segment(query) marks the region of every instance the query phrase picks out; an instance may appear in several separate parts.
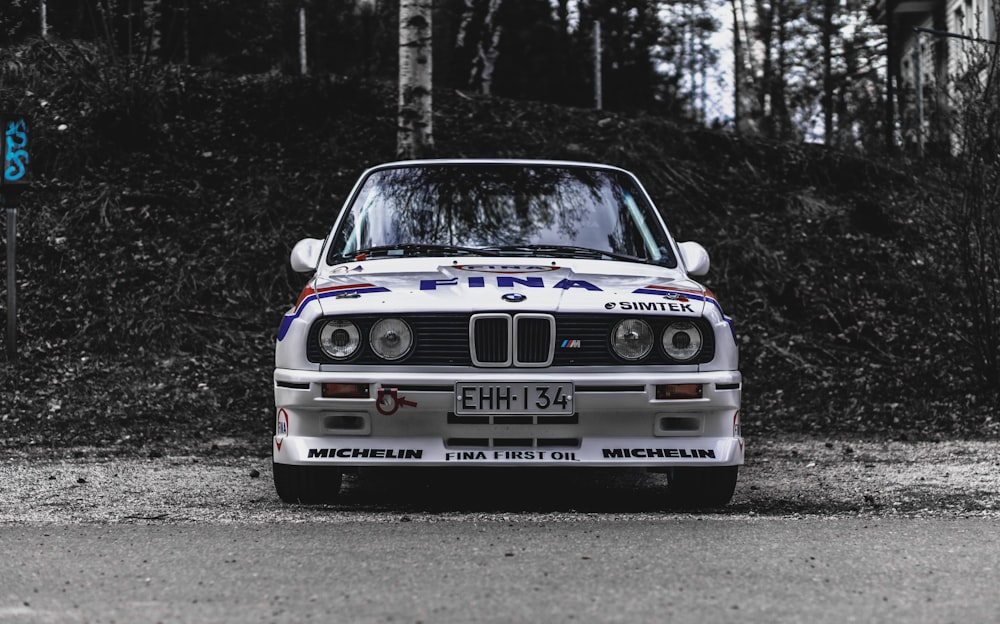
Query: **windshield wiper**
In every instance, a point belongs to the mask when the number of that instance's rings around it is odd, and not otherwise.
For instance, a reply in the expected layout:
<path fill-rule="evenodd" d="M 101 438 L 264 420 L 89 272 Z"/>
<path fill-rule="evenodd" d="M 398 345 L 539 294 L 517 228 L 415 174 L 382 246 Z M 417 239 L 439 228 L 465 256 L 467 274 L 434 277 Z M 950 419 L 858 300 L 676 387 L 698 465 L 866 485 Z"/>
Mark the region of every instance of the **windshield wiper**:
<path fill-rule="evenodd" d="M 577 246 L 559 245 L 520 245 L 493 247 L 488 249 L 506 253 L 523 253 L 534 256 L 542 255 L 555 257 L 578 258 L 595 258 L 600 259 L 605 258 L 623 261 L 646 263 L 648 259 L 613 252 Z"/>
<path fill-rule="evenodd" d="M 456 255 L 468 255 L 497 256 L 497 252 L 491 249 L 483 249 L 451 245 L 406 243 L 402 244 L 377 246 L 361 249 L 348 256 L 340 255 L 336 256 L 337 259 L 350 260 L 378 257 Z"/>

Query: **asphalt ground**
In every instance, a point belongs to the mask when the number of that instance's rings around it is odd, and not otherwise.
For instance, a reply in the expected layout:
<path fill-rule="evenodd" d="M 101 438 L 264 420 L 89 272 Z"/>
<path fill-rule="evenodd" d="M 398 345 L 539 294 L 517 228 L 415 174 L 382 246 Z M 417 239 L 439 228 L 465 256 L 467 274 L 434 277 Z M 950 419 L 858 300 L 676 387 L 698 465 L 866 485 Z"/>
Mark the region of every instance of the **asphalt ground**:
<path fill-rule="evenodd" d="M 994 441 L 902 442 L 788 438 L 754 443 L 732 503 L 719 510 L 678 509 L 671 505 L 663 476 L 632 470 L 367 471 L 349 475 L 339 504 L 313 507 L 281 504 L 272 490 L 269 459 L 214 443 L 216 454 L 123 458 L 113 449 L 30 449 L 7 454 L 0 469 L 0 623 L 69 622 L 637 622 L 1000 622 L 1000 541 L 995 538 L 1000 525 L 1000 443 Z"/>

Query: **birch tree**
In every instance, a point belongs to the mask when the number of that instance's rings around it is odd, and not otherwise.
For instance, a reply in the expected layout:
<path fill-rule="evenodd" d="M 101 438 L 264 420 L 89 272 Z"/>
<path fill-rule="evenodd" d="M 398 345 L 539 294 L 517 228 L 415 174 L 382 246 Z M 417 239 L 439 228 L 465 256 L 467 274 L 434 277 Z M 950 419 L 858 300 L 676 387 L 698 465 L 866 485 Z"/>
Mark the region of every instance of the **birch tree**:
<path fill-rule="evenodd" d="M 418 158 L 428 155 L 433 148 L 432 109 L 432 0 L 401 0 L 399 26 L 399 83 L 397 153 L 401 158 Z"/>
<path fill-rule="evenodd" d="M 465 9 L 459 31 L 457 44 L 458 48 L 469 47 L 473 49 L 468 85 L 485 95 L 490 95 L 492 91 L 492 79 L 499 51 L 500 38 L 503 31 L 503 24 L 498 24 L 497 15 L 503 0 L 485 0 L 485 14 L 478 29 L 472 26 L 478 15 L 483 12 L 480 7 L 483 2 L 476 0 L 465 0 Z M 470 34 L 478 30 L 478 37 Z M 475 37 L 476 41 L 469 41 Z"/>

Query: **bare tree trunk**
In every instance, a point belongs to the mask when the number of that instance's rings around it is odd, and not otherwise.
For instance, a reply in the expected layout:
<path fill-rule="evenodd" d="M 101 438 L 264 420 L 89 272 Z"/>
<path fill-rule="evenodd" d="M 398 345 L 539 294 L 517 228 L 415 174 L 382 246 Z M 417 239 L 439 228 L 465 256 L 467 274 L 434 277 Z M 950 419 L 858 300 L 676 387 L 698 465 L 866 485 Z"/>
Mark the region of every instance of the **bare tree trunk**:
<path fill-rule="evenodd" d="M 465 0 L 461 23 L 456 39 L 456 48 L 468 48 L 472 50 L 467 85 L 485 95 L 491 95 L 492 77 L 499 52 L 498 46 L 502 32 L 502 26 L 496 24 L 498 12 L 504 0 Z M 476 28 L 481 6 L 486 8 L 477 32 Z"/>
<path fill-rule="evenodd" d="M 603 106 L 603 86 L 602 67 L 603 63 L 602 54 L 602 45 L 601 22 L 598 20 L 594 22 L 593 30 L 594 76 L 593 80 L 594 84 L 594 108 L 600 110 Z"/>
<path fill-rule="evenodd" d="M 896 23 L 894 11 L 888 10 L 886 16 L 886 48 L 887 52 L 886 75 L 886 104 L 885 111 L 886 117 L 884 126 L 886 150 L 889 154 L 894 154 L 896 149 L 895 132 L 895 109 L 897 98 L 895 83 L 896 74 L 893 69 L 897 62 Z"/>
<path fill-rule="evenodd" d="M 741 129 L 741 125 L 743 118 L 740 99 L 743 94 L 741 83 L 744 75 L 744 70 L 739 29 L 739 17 L 736 4 L 737 0 L 730 0 L 731 8 L 733 19 L 733 92 L 734 114 L 734 125 L 738 133 Z"/>
<path fill-rule="evenodd" d="M 42 39 L 48 38 L 48 30 L 47 7 L 47 0 L 40 0 L 39 6 L 40 20 L 40 30 Z"/>
<path fill-rule="evenodd" d="M 476 0 L 464 0 L 464 8 L 462 12 L 462 17 L 456 37 L 456 48 L 464 48 L 470 44 L 467 40 L 470 36 L 469 32 L 474 28 L 473 22 L 476 14 Z"/>
<path fill-rule="evenodd" d="M 191 65 L 190 35 L 190 29 L 191 21 L 190 14 L 191 10 L 189 0 L 184 0 L 181 7 L 182 17 L 182 57 L 184 65 Z"/>
<path fill-rule="evenodd" d="M 377 0 L 359 0 L 355 6 L 355 12 L 361 24 L 361 39 L 363 47 L 362 62 L 362 76 L 366 79 L 371 78 L 372 67 L 377 64 L 378 46 L 375 41 L 378 16 L 377 11 Z"/>
<path fill-rule="evenodd" d="M 401 0 L 399 26 L 399 85 L 397 151 L 400 158 L 418 158 L 428 155 L 433 147 L 432 118 L 432 0 Z"/>
<path fill-rule="evenodd" d="M 746 0 L 731 0 L 733 13 L 734 31 L 734 80 L 735 84 L 734 95 L 735 126 L 738 132 L 756 132 L 759 124 L 759 115 L 761 104 L 759 79 L 753 52 L 754 39 L 750 34 L 751 23 L 746 10 Z"/>
<path fill-rule="evenodd" d="M 303 4 L 298 10 L 299 32 L 299 55 L 300 75 L 304 76 L 308 74 L 307 43 L 307 20 L 306 9 Z"/>
<path fill-rule="evenodd" d="M 483 27 L 483 34 L 479 41 L 476 58 L 473 63 L 473 75 L 472 80 L 473 84 L 478 82 L 480 92 L 485 95 L 491 95 L 492 77 L 497 59 L 499 42 L 503 26 L 496 25 L 496 15 L 503 0 L 489 0 L 488 11 L 485 17 Z"/>
<path fill-rule="evenodd" d="M 143 26 L 146 41 L 145 60 L 156 62 L 160 61 L 160 53 L 162 36 L 160 28 L 159 16 L 160 0 L 143 0 Z"/>
<path fill-rule="evenodd" d="M 569 31 L 569 0 L 557 0 L 557 9 L 556 7 L 557 20 L 559 27 L 560 36 L 568 35 Z"/>
<path fill-rule="evenodd" d="M 773 82 L 772 102 L 773 112 L 778 122 L 778 138 L 785 140 L 790 139 L 792 134 L 791 122 L 787 102 L 787 74 L 788 70 L 787 53 L 788 38 L 787 23 L 787 6 L 784 0 L 777 0 L 777 39 L 776 43 L 777 55 L 777 64 L 775 78 Z"/>
<path fill-rule="evenodd" d="M 775 127 L 772 103 L 774 75 L 773 60 L 774 6 L 761 0 L 757 0 L 756 13 L 758 24 L 759 42 L 762 48 L 762 71 L 760 87 L 757 92 L 758 102 L 758 110 L 761 116 L 762 129 L 765 136 L 771 137 L 775 136 Z"/>
<path fill-rule="evenodd" d="M 824 0 L 822 44 L 823 53 L 823 89 L 822 104 L 824 120 L 824 143 L 829 146 L 836 144 L 833 125 L 834 117 L 833 107 L 834 103 L 834 92 L 832 72 L 832 62 L 833 52 L 832 48 L 834 0 Z"/>

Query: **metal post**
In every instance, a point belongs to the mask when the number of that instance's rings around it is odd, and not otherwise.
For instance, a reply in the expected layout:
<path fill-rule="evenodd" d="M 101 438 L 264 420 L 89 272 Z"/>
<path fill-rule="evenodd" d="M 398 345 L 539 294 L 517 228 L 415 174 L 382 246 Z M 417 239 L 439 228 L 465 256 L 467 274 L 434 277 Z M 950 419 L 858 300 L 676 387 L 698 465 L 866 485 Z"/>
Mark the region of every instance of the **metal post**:
<path fill-rule="evenodd" d="M 594 59 L 594 101 L 596 110 L 602 109 L 602 60 L 601 37 L 601 21 L 595 21 L 593 35 Z"/>
<path fill-rule="evenodd" d="M 922 48 L 921 33 L 917 30 L 915 33 L 913 54 L 914 70 L 914 82 L 917 118 L 917 127 L 918 153 L 921 159 L 924 155 L 925 142 L 924 135 L 924 121 L 923 98 L 922 75 Z"/>
<path fill-rule="evenodd" d="M 16 297 L 16 230 L 17 210 L 15 205 L 7 205 L 5 195 L 0 192 L 0 204 L 6 208 L 7 242 L 7 321 L 6 344 L 7 358 L 9 363 L 15 362 L 17 358 L 16 333 L 17 304 Z"/>

